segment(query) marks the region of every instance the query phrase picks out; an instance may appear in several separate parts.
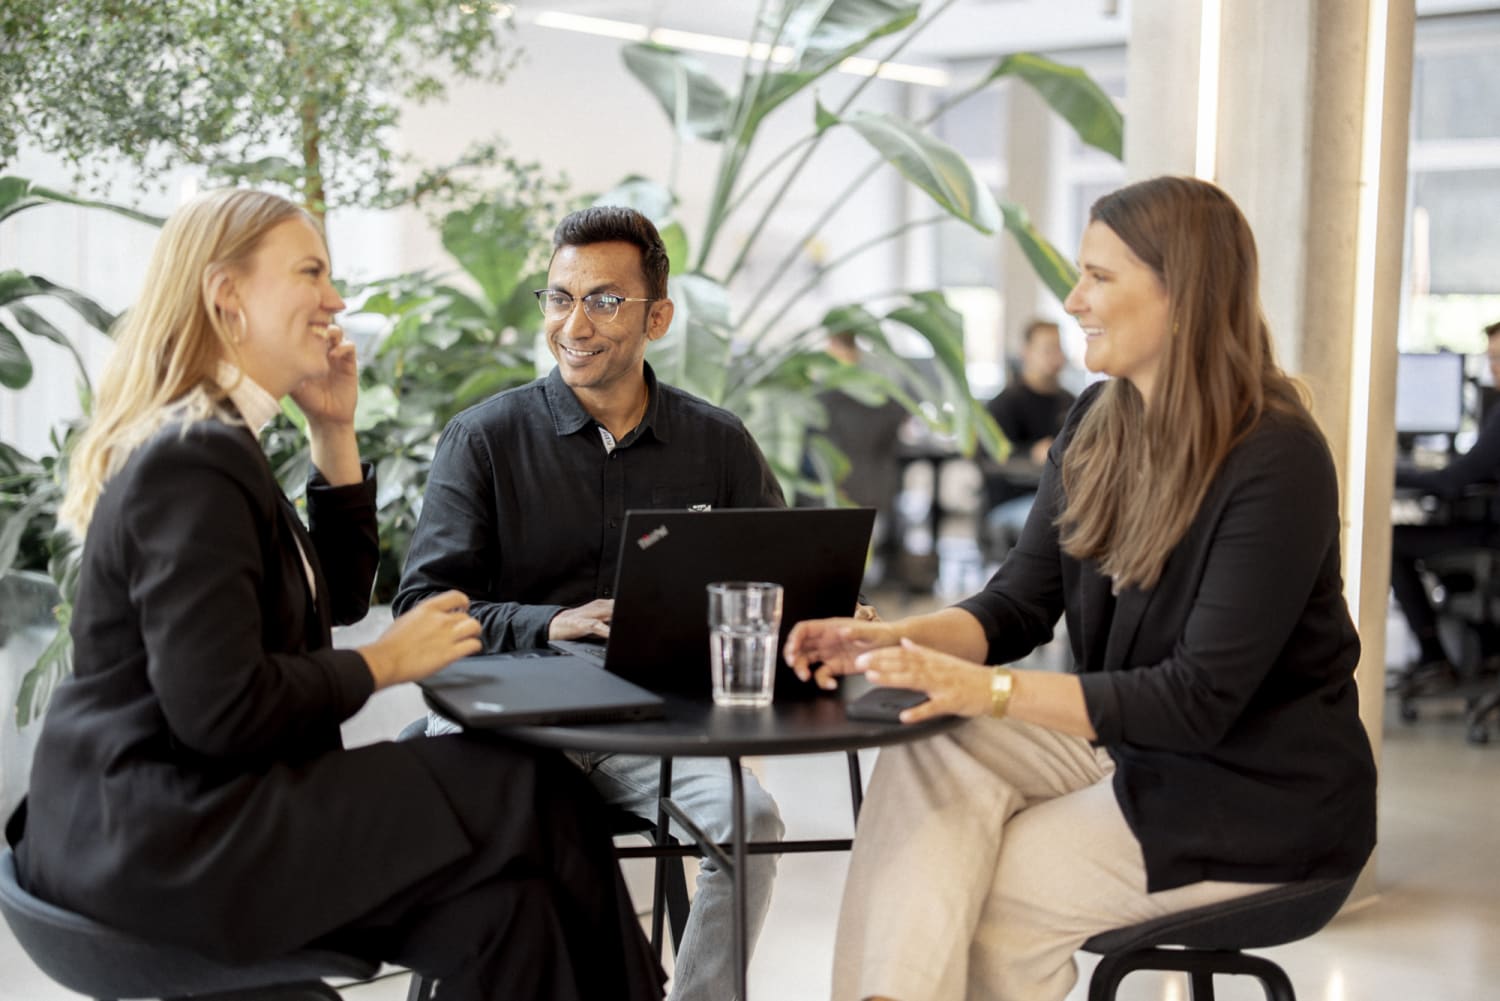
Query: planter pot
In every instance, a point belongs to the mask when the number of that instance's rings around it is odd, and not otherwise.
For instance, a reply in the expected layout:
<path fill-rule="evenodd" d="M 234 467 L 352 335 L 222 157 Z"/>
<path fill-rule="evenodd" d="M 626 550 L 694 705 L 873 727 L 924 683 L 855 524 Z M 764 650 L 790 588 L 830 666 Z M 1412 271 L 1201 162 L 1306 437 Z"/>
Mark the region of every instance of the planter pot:
<path fill-rule="evenodd" d="M 54 582 L 44 574 L 19 571 L 0 576 L 0 821 L 6 818 L 24 795 L 28 785 L 33 750 L 41 728 L 39 719 L 24 727 L 18 727 L 15 708 L 22 678 L 35 662 L 59 629 L 52 610 L 61 599 Z"/>

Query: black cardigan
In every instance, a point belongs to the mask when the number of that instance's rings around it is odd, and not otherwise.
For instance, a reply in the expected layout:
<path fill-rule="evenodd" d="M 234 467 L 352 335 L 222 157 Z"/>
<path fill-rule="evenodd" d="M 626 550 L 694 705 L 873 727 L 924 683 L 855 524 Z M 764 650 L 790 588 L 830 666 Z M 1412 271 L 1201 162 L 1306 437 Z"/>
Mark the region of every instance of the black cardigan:
<path fill-rule="evenodd" d="M 1123 812 L 1144 851 L 1150 892 L 1204 880 L 1275 882 L 1357 873 L 1375 844 L 1375 766 L 1359 712 L 1354 674 L 1360 647 L 1341 589 L 1338 484 L 1326 444 L 1309 416 L 1268 415 L 1227 457 L 1186 534 L 1169 556 L 1157 585 L 1115 594 L 1093 560 L 1077 561 L 1061 551 L 1054 521 L 1063 503 L 1060 462 L 1081 418 L 1103 388 L 1095 385 L 1083 395 L 1049 456 L 1033 511 L 1016 548 L 981 593 L 959 604 L 984 624 L 992 663 L 1013 661 L 1048 639 L 1059 614 L 1064 614 L 1091 724 L 1116 763 L 1114 787 Z"/>

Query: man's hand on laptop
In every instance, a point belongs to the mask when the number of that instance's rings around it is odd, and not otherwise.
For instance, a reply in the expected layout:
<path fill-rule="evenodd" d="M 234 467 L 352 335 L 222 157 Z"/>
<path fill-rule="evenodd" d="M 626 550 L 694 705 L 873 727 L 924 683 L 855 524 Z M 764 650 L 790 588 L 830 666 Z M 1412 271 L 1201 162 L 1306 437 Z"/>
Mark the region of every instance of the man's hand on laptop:
<path fill-rule="evenodd" d="M 596 599 L 584 605 L 561 611 L 550 621 L 548 635 L 549 640 L 572 640 L 588 638 L 608 639 L 614 603 L 613 599 Z"/>

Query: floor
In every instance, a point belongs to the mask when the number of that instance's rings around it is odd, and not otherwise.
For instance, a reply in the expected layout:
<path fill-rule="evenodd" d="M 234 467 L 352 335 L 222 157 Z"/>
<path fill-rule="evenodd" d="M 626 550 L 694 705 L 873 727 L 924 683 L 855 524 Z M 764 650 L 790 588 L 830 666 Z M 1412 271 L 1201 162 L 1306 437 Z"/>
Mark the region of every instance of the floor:
<path fill-rule="evenodd" d="M 1461 718 L 1436 706 L 1414 724 L 1402 723 L 1389 711 L 1381 764 L 1380 842 L 1375 863 L 1374 892 L 1352 906 L 1316 937 L 1268 952 L 1287 969 L 1303 1001 L 1473 1001 L 1500 996 L 1500 868 L 1495 859 L 1500 830 L 1500 744 L 1473 746 L 1466 742 Z M 770 917 L 750 969 L 751 996 L 772 1001 L 820 1001 L 827 997 L 833 929 L 846 863 L 842 855 L 803 855 L 782 860 Z M 842 756 L 761 759 L 753 764 L 781 806 L 790 837 L 838 837 L 849 830 Z M 36 970 L 0 926 L 0 1001 L 60 1001 L 77 996 L 53 986 Z M 410 694 L 386 693 L 351 723 L 353 735 L 393 733 L 416 712 Z M 1139 973 L 1126 980 L 1121 1001 L 1186 1001 L 1186 981 L 1174 975 Z M 371 984 L 346 987 L 348 1001 L 404 1001 L 407 977 L 397 975 Z M 1251 981 L 1220 979 L 1221 1001 L 1245 1001 L 1264 997 Z M 650 896 L 646 862 L 630 862 L 626 873 L 638 900 Z M 1081 978 L 1068 1001 L 1084 1001 L 1091 959 L 1080 957 Z"/>

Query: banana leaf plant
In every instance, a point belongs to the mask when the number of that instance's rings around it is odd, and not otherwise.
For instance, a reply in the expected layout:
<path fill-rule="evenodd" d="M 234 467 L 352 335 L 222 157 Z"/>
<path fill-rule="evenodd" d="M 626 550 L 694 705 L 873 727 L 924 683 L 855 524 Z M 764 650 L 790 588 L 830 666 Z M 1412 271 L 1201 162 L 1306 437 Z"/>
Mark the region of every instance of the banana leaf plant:
<path fill-rule="evenodd" d="M 116 318 L 86 295 L 37 275 L 14 269 L 0 270 L 0 386 L 10 390 L 20 390 L 30 383 L 34 371 L 32 361 L 21 337 L 23 333 L 52 343 L 69 352 L 75 360 L 78 375 L 86 391 L 89 386 L 88 375 L 77 347 L 69 336 L 33 308 L 27 301 L 45 297 L 65 303 L 94 330 L 106 334 Z M 2 176 L 0 180 L 0 223 L 25 210 L 52 204 L 66 204 L 105 210 L 151 225 L 160 225 L 163 220 L 131 208 L 103 201 L 80 198 L 40 186 L 17 176 Z"/>
<path fill-rule="evenodd" d="M 735 92 L 725 89 L 694 56 L 654 43 L 632 43 L 623 48 L 624 63 L 655 98 L 674 125 L 673 179 L 683 141 L 715 142 L 721 150 L 707 216 L 695 242 L 674 215 L 671 188 L 631 177 L 598 201 L 635 206 L 659 224 L 671 254 L 677 317 L 652 362 L 662 377 L 742 415 L 789 488 L 808 490 L 798 473 L 809 447 L 826 468 L 840 460 L 816 434 L 828 421 L 813 392 L 835 385 L 871 403 L 894 397 L 969 455 L 979 446 L 1002 458 L 1009 446 L 967 387 L 962 319 L 937 290 L 873 294 L 863 305 L 832 308 L 817 324 L 789 330 L 785 321 L 825 275 L 872 248 L 916 229 L 955 218 L 986 234 L 1006 229 L 1049 289 L 1062 298 L 1077 278 L 1074 268 L 1034 227 L 1022 207 L 999 202 L 960 154 L 925 130 L 946 109 L 1005 78 L 1029 84 L 1087 142 L 1120 157 L 1124 123 L 1109 97 L 1082 71 L 1030 54 L 1010 54 L 919 122 L 857 107 L 872 73 L 833 109 L 816 100 L 807 133 L 768 160 L 771 166 L 751 177 L 745 168 L 762 122 L 848 59 L 886 42 L 876 68 L 893 59 L 956 0 L 944 0 L 925 14 L 910 0 L 762 0 Z M 738 311 L 731 291 L 781 206 L 826 135 L 837 128 L 851 131 L 872 147 L 873 159 L 808 226 Z M 803 285 L 784 292 L 784 280 L 810 242 L 871 176 L 888 166 L 931 199 L 932 213 L 902 223 L 819 266 Z M 728 267 L 713 271 L 710 263 L 729 217 L 747 210 L 751 193 L 780 176 Z M 820 349 L 829 332 L 853 329 L 872 350 L 858 368 L 831 363 Z M 889 332 L 898 327 L 916 334 L 930 347 L 933 366 L 915 365 L 893 348 Z"/>
<path fill-rule="evenodd" d="M 26 570 L 46 572 L 57 586 L 61 597 L 54 611 L 60 628 L 22 679 L 15 709 L 18 726 L 38 719 L 54 686 L 71 671 L 71 642 L 66 630 L 76 589 L 79 550 L 75 540 L 56 528 L 56 512 L 62 496 L 62 471 L 81 424 L 74 422 L 51 432 L 51 452 L 37 457 L 27 456 L 10 443 L 0 442 L 0 574 Z M 23 335 L 49 342 L 67 351 L 74 359 L 80 402 L 87 413 L 93 390 L 75 339 L 32 307 L 35 300 L 49 298 L 67 305 L 85 323 L 85 331 L 106 337 L 116 318 L 86 294 L 18 269 L 0 270 L 0 386 L 15 392 L 28 386 L 34 376 L 34 366 Z M 161 219 L 122 205 L 78 197 L 38 185 L 18 176 L 0 176 L 0 224 L 20 212 L 48 205 L 71 205 L 107 211 L 150 225 L 160 225 Z"/>

